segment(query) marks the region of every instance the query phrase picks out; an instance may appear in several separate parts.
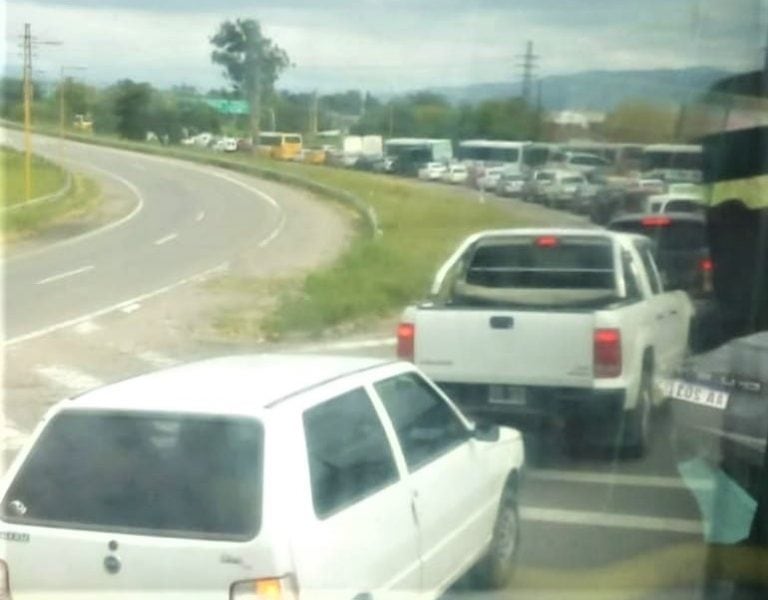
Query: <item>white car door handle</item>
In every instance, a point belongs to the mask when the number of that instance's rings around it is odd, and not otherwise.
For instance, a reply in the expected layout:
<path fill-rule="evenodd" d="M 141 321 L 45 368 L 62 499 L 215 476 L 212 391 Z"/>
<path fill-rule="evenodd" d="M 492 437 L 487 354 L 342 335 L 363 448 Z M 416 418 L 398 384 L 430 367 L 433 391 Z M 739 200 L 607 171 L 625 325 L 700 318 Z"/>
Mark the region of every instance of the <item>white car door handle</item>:
<path fill-rule="evenodd" d="M 413 519 L 417 526 L 419 525 L 419 520 L 418 511 L 415 498 L 414 497 L 411 501 L 411 508 Z"/>

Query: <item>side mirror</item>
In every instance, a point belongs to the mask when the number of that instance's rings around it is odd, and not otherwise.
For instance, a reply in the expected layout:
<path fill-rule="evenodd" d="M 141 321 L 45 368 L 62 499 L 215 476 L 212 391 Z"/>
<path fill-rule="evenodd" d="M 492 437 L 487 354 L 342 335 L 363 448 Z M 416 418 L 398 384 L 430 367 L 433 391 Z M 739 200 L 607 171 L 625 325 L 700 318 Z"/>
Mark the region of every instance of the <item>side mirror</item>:
<path fill-rule="evenodd" d="M 494 442 L 499 440 L 500 436 L 500 429 L 498 425 L 487 423 L 476 423 L 475 427 L 472 433 L 474 439 L 486 442 Z"/>

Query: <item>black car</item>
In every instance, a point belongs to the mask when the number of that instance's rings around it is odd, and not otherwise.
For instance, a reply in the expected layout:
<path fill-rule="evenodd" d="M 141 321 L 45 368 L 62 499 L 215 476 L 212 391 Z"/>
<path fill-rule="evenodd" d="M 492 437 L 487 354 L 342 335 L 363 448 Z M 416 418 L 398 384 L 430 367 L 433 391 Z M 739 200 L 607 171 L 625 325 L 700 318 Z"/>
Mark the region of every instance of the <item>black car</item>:
<path fill-rule="evenodd" d="M 711 351 L 689 358 L 671 381 L 667 381 L 665 395 L 669 398 L 675 433 L 675 453 L 678 461 L 687 461 L 693 458 L 703 459 L 714 468 L 720 469 L 752 496 L 756 495 L 765 453 L 768 434 L 768 330 L 732 340 Z"/>
<path fill-rule="evenodd" d="M 695 298 L 708 297 L 712 291 L 712 278 L 713 264 L 710 258 L 707 240 L 706 221 L 703 215 L 691 213 L 667 213 L 663 214 L 648 214 L 626 215 L 613 220 L 607 225 L 608 230 L 641 234 L 654 240 L 655 258 L 665 284 L 668 289 L 679 289 L 687 291 Z"/>
<path fill-rule="evenodd" d="M 653 239 L 655 259 L 666 288 L 683 290 L 691 295 L 696 311 L 690 327 L 689 348 L 693 351 L 702 351 L 710 349 L 722 342 L 721 319 L 713 294 L 713 275 L 714 267 L 707 241 L 707 223 L 704 215 L 695 213 L 648 213 L 644 214 L 629 214 L 613 219 L 607 226 L 609 230 L 640 234 Z"/>

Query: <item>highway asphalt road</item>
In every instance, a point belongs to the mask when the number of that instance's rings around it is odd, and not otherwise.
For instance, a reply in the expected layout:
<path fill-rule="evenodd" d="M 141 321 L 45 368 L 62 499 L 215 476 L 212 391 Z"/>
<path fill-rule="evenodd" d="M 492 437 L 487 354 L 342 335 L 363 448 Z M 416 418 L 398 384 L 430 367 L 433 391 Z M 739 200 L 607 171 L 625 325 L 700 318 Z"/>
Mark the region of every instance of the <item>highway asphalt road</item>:
<path fill-rule="evenodd" d="M 247 182 L 224 171 L 177 161 L 37 136 L 34 144 L 36 152 L 57 159 L 63 156 L 68 167 L 91 175 L 124 196 L 129 208 L 126 217 L 100 230 L 11 257 L 5 263 L 6 340 L 17 340 L 84 315 L 102 311 L 223 265 L 243 246 L 255 243 L 267 244 L 279 234 L 285 225 L 287 215 L 280 196 L 267 193 L 255 182 Z M 8 142 L 18 146 L 21 138 L 18 132 L 6 131 Z M 290 194 L 291 190 L 283 188 L 281 194 Z"/>
<path fill-rule="evenodd" d="M 140 209 L 121 225 L 94 235 L 11 258 L 6 265 L 6 336 L 17 342 L 7 347 L 5 444 L 13 451 L 23 442 L 47 406 L 55 400 L 132 375 L 222 352 L 218 347 L 201 348 L 152 345 L 168 336 L 148 306 L 133 310 L 103 311 L 135 299 L 127 308 L 151 304 L 140 297 L 225 263 L 243 246 L 266 242 L 283 228 L 291 234 L 277 235 L 278 251 L 264 259 L 279 271 L 281 257 L 296 244 L 307 243 L 306 233 L 318 216 L 302 217 L 310 205 L 292 206 L 290 189 L 264 185 L 250 178 L 107 149 L 68 144 L 66 155 L 87 171 L 118 189 Z M 695 584 L 703 568 L 702 524 L 699 510 L 686 482 L 680 477 L 669 438 L 668 416 L 658 416 L 651 450 L 643 460 L 629 461 L 606 455 L 573 456 L 563 451 L 556 434 L 545 431 L 525 431 L 529 463 L 521 495 L 522 515 L 521 553 L 517 578 L 508 591 L 483 596 L 458 584 L 448 597 L 582 598 L 698 597 Z M 299 348 L 303 351 L 362 354 L 393 358 L 392 339 L 349 340 Z M 40 142 L 39 149 L 55 156 L 57 142 Z M 254 344 L 235 351 L 260 351 L 270 347 Z M 174 291 L 166 297 L 167 311 L 173 311 Z M 146 328 L 161 330 L 154 338 L 146 333 Z M 56 326 L 73 319 L 78 322 L 62 328 Z M 259 192 L 264 187 L 275 203 Z"/>

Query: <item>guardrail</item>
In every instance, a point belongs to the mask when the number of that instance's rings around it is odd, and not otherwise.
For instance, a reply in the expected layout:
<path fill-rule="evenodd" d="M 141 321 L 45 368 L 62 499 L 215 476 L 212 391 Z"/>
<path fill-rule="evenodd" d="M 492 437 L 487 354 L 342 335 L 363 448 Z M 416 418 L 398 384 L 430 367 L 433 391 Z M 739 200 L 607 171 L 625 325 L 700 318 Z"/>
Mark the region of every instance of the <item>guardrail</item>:
<path fill-rule="evenodd" d="M 365 226 L 366 233 L 372 237 L 383 236 L 375 210 L 356 195 L 346 191 L 322 184 L 307 178 L 264 167 L 237 162 L 215 157 L 205 156 L 175 148 L 155 147 L 136 142 L 127 142 L 102 138 L 95 136 L 88 136 L 65 133 L 63 138 L 72 141 L 101 146 L 190 161 L 205 165 L 218 167 L 251 175 L 289 185 L 293 185 L 341 203 L 350 207 L 359 214 Z M 1 120 L 0 125 L 17 130 L 23 129 L 20 125 L 11 121 Z M 38 128 L 32 131 L 38 134 L 59 137 L 53 132 L 48 133 Z"/>

